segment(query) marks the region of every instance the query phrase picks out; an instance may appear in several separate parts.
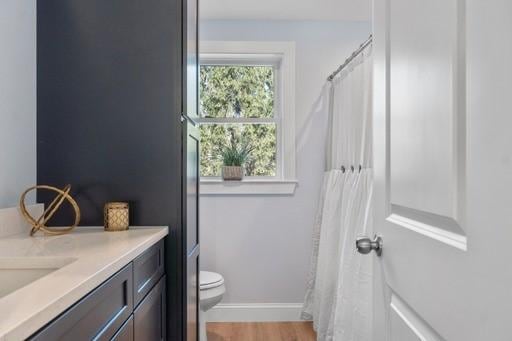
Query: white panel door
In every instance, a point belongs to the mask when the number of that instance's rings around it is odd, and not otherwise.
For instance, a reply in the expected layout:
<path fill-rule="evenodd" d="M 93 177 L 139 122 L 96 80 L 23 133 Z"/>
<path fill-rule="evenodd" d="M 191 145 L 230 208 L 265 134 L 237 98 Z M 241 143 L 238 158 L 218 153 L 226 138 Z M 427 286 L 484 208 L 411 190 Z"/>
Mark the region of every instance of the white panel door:
<path fill-rule="evenodd" d="M 374 152 L 375 156 L 374 218 L 376 233 L 383 237 L 383 252 L 375 264 L 376 285 L 375 300 L 375 340 L 402 341 L 416 340 L 483 341 L 512 340 L 512 42 L 512 0 L 375 0 L 374 5 L 374 44 L 375 74 Z"/>

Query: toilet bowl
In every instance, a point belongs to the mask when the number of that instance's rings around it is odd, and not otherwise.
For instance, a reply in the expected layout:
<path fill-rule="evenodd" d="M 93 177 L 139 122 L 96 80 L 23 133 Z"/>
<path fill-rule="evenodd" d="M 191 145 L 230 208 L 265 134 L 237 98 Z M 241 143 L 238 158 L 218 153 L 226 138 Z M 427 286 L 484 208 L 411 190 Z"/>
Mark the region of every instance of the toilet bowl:
<path fill-rule="evenodd" d="M 199 281 L 200 279 L 200 291 L 199 295 L 200 301 L 199 321 L 200 337 L 199 341 L 207 341 L 205 313 L 220 302 L 225 292 L 224 279 L 220 274 L 206 271 L 200 271 Z"/>

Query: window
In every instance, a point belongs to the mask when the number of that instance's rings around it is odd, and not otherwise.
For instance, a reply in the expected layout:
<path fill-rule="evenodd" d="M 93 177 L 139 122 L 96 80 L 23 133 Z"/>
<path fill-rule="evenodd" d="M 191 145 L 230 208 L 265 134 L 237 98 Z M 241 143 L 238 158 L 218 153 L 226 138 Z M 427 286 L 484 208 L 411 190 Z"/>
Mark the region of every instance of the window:
<path fill-rule="evenodd" d="M 200 172 L 202 179 L 202 194 L 284 193 L 292 193 L 295 187 L 294 104 L 294 47 L 292 43 L 227 42 L 203 42 L 202 46 L 200 73 L 200 114 L 201 156 Z M 251 157 L 245 165 L 246 176 L 243 182 L 238 184 L 226 184 L 220 181 L 222 162 L 219 156 L 221 148 L 234 140 L 237 143 L 246 143 L 252 148 Z"/>
<path fill-rule="evenodd" d="M 256 176 L 275 177 L 278 171 L 277 166 L 278 153 L 277 148 L 277 139 L 279 124 L 279 114 L 276 110 L 277 94 L 275 90 L 276 78 L 275 65 L 231 65 L 226 63 L 225 65 L 202 64 L 200 71 L 200 90 L 201 124 L 200 128 L 201 138 L 201 177 L 220 177 L 222 163 L 218 155 L 220 146 L 229 144 L 231 140 L 248 144 L 253 149 L 251 157 L 245 165 L 246 176 L 252 177 Z"/>

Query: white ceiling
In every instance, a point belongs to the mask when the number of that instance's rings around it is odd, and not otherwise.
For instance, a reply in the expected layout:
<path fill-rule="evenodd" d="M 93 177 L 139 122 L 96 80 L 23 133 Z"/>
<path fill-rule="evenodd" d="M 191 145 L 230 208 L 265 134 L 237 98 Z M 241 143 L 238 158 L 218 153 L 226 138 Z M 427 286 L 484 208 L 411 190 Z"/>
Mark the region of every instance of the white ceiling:
<path fill-rule="evenodd" d="M 369 21 L 371 13 L 371 0 L 200 0 L 201 13 L 200 14 L 202 19 L 253 20 L 340 20 Z"/>

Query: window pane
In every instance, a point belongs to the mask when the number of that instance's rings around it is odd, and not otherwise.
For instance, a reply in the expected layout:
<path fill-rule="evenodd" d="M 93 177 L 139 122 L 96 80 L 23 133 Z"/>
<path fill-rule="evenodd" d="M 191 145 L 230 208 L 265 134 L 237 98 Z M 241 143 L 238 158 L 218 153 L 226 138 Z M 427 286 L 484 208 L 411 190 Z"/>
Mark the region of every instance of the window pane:
<path fill-rule="evenodd" d="M 253 149 L 248 161 L 245 165 L 245 172 L 246 176 L 276 176 L 276 159 L 277 155 L 276 142 L 277 140 L 275 124 L 202 124 L 200 127 L 201 143 L 201 167 L 200 172 L 203 177 L 221 176 L 222 161 L 220 156 L 220 152 L 223 146 L 227 146 L 230 142 L 233 135 L 238 143 L 248 143 Z"/>
<path fill-rule="evenodd" d="M 275 94 L 274 75 L 274 71 L 272 66 L 247 66 L 233 65 L 229 66 L 215 65 L 202 65 L 200 69 L 200 94 L 201 116 L 207 118 L 215 118 L 219 117 L 226 118 L 236 117 L 251 118 L 272 118 L 274 114 L 274 98 Z"/>

